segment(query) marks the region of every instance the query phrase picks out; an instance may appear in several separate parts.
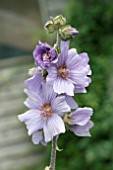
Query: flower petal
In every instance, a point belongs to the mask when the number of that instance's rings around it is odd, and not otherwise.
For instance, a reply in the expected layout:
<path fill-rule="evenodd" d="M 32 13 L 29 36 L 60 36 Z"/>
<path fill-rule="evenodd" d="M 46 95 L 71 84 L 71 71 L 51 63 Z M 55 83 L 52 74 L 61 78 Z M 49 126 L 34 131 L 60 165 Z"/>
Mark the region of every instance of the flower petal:
<path fill-rule="evenodd" d="M 75 135 L 80 136 L 91 136 L 89 131 L 90 129 L 91 128 L 92 128 L 94 124 L 93 123 L 92 121 L 89 121 L 86 125 L 82 126 L 72 126 L 71 125 L 70 130 L 74 132 Z"/>
<path fill-rule="evenodd" d="M 28 96 L 28 97 L 25 101 L 24 103 L 28 108 L 33 109 L 40 109 L 41 105 L 42 107 L 43 102 L 40 96 L 38 95 L 33 91 L 26 89 L 24 91 Z"/>
<path fill-rule="evenodd" d="M 53 100 L 54 100 L 57 94 L 54 92 L 53 87 L 53 86 L 48 83 L 43 83 L 43 102 L 46 103 L 51 103 L 52 101 Z"/>
<path fill-rule="evenodd" d="M 26 126 L 28 130 L 28 135 L 30 135 L 36 131 L 43 128 L 43 125 L 44 121 L 39 110 L 30 110 L 26 112 L 25 113 L 18 116 L 19 120 L 25 123 Z"/>
<path fill-rule="evenodd" d="M 52 103 L 52 108 L 54 113 L 56 113 L 60 115 L 62 115 L 63 112 L 63 114 L 70 111 L 70 108 L 68 104 L 66 103 L 65 96 L 60 96 L 56 98 L 55 99 Z"/>
<path fill-rule="evenodd" d="M 91 114 L 92 116 L 93 110 L 90 108 L 84 107 L 86 108 L 79 108 L 75 111 L 70 114 L 70 117 L 73 118 L 69 120 L 69 124 L 74 125 L 84 126 L 90 119 Z"/>
<path fill-rule="evenodd" d="M 42 82 L 44 82 L 44 79 L 41 73 L 39 73 L 30 78 L 26 80 L 25 79 L 25 84 L 27 84 L 28 88 L 31 90 L 35 91 L 40 92 L 41 86 L 42 86 Z"/>
<path fill-rule="evenodd" d="M 33 133 L 32 136 L 32 142 L 35 144 L 39 144 L 40 143 L 45 146 L 48 144 L 44 141 L 44 139 L 43 132 L 41 131 L 37 131 Z"/>
<path fill-rule="evenodd" d="M 78 105 L 73 98 L 73 97 L 66 95 L 65 94 L 65 98 L 67 103 L 71 108 L 71 109 L 75 109 L 79 106 Z"/>
<path fill-rule="evenodd" d="M 48 142 L 52 140 L 54 136 L 59 135 L 61 133 L 65 133 L 65 128 L 64 123 L 60 116 L 56 115 L 58 114 L 53 114 L 52 116 L 47 119 L 47 120 L 44 124 L 43 131 L 44 129 L 45 142 Z"/>
<path fill-rule="evenodd" d="M 54 81 L 53 88 L 56 93 L 60 94 L 65 93 L 70 96 L 74 96 L 74 86 L 69 80 L 65 80 L 61 78 L 58 78 L 58 79 Z"/>

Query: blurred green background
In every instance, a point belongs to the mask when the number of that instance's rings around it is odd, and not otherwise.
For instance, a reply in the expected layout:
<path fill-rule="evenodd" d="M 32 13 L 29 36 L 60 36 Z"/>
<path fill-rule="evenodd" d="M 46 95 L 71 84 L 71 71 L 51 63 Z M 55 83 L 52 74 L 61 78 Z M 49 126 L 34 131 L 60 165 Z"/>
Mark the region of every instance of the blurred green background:
<path fill-rule="evenodd" d="M 90 63 L 92 70 L 92 82 L 87 89 L 87 94 L 76 94 L 75 99 L 78 103 L 80 107 L 88 106 L 94 108 L 94 114 L 92 118 L 94 122 L 95 126 L 91 130 L 92 137 L 89 138 L 77 137 L 72 133 L 70 132 L 60 136 L 58 143 L 59 148 L 63 148 L 63 152 L 57 152 L 56 170 L 109 170 L 113 170 L 113 89 L 113 78 L 112 74 L 113 70 L 113 11 L 113 0 L 68 0 L 65 6 L 64 15 L 67 19 L 68 24 L 70 24 L 78 30 L 79 30 L 79 34 L 71 41 L 71 47 L 76 47 L 79 53 L 86 51 L 89 55 L 90 59 Z M 51 147 L 50 143 L 44 151 L 45 155 L 43 158 L 41 165 L 35 166 L 37 167 L 31 170 L 42 170 L 45 166 L 49 164 L 50 155 Z M 42 28 L 37 28 L 39 30 L 33 29 L 32 40 L 33 38 L 33 46 L 36 42 L 37 37 L 42 40 L 46 40 L 50 42 L 46 36 L 44 30 L 42 32 Z M 30 52 L 31 48 L 26 53 Z M 27 69 L 26 72 L 27 75 Z"/>

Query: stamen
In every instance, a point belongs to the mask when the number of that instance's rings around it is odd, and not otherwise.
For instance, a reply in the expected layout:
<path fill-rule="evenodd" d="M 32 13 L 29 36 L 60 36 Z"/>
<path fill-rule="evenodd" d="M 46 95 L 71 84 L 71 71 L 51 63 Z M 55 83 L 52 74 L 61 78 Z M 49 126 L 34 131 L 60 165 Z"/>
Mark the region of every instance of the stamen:
<path fill-rule="evenodd" d="M 58 70 L 58 76 L 66 79 L 70 77 L 69 76 L 70 70 L 65 67 L 60 67 Z"/>
<path fill-rule="evenodd" d="M 46 118 L 50 117 L 53 113 L 52 108 L 50 104 L 44 104 L 41 109 L 42 116 L 45 118 Z"/>

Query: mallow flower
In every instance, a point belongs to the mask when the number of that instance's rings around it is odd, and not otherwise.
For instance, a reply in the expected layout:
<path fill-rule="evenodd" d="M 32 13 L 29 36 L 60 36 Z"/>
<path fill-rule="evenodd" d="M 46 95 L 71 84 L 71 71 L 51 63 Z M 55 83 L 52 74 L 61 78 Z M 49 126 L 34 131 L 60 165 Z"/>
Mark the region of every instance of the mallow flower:
<path fill-rule="evenodd" d="M 70 114 L 65 116 L 65 122 L 67 122 L 69 126 L 69 128 L 75 135 L 80 136 L 91 136 L 89 131 L 91 127 L 92 128 L 93 127 L 93 123 L 90 119 L 91 115 L 92 117 L 93 111 L 91 108 L 85 107 L 83 108 L 78 108 L 73 112 Z"/>
<path fill-rule="evenodd" d="M 54 47 L 53 48 L 46 43 L 39 42 L 39 45 L 37 45 L 33 52 L 33 56 L 34 56 L 35 63 L 37 66 L 41 66 L 43 68 L 47 68 L 53 63 L 57 62 L 58 58 L 57 57 L 56 51 Z"/>
<path fill-rule="evenodd" d="M 26 126 L 28 130 L 28 135 L 32 135 L 32 141 L 35 143 L 43 142 L 47 143 L 53 139 L 53 137 L 65 132 L 65 126 L 62 117 L 66 113 L 70 111 L 70 107 L 69 106 L 66 102 L 65 100 L 65 96 L 58 96 L 53 90 L 51 86 L 46 83 L 44 83 L 42 87 L 42 89 L 39 93 L 29 90 L 25 90 L 25 92 L 28 96 L 28 97 L 24 103 L 30 110 L 18 116 L 19 120 L 25 123 Z M 40 133 L 40 139 L 37 137 L 36 139 L 36 132 L 38 135 L 41 130 L 43 133 L 43 137 Z"/>
<path fill-rule="evenodd" d="M 53 86 L 54 91 L 59 94 L 65 93 L 70 96 L 74 96 L 74 93 L 76 93 L 76 89 L 78 91 L 84 92 L 85 91 L 85 87 L 87 87 L 91 81 L 91 79 L 86 75 L 90 75 L 91 73 L 90 67 L 88 63 L 89 61 L 89 59 L 87 53 L 83 53 L 79 54 L 77 53 L 76 49 L 73 48 L 69 50 L 69 41 L 61 41 L 60 48 L 61 53 L 60 53 L 58 57 L 58 61 L 55 65 L 48 68 L 48 74 L 46 79 L 48 83 L 52 84 Z"/>

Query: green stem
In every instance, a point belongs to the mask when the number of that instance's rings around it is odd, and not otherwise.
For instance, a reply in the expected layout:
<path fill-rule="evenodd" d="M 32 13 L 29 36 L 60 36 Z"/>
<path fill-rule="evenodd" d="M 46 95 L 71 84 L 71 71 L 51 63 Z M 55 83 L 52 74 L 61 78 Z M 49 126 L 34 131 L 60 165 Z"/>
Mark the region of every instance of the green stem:
<path fill-rule="evenodd" d="M 49 170 L 55 170 L 56 156 L 56 137 L 53 137 L 52 144 L 52 149 L 51 154 L 50 165 Z"/>
<path fill-rule="evenodd" d="M 59 54 L 60 51 L 60 41 L 59 30 L 57 32 L 56 45 L 56 49 Z"/>

